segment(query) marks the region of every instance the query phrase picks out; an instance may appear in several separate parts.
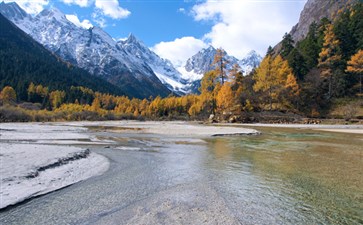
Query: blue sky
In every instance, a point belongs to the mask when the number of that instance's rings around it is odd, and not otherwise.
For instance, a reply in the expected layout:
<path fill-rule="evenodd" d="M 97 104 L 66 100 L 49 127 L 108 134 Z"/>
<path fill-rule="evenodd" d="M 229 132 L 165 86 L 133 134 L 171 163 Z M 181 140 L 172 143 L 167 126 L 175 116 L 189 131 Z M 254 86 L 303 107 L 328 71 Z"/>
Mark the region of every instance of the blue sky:
<path fill-rule="evenodd" d="M 45 8 L 56 7 L 66 14 L 68 19 L 80 26 L 100 26 L 114 38 L 118 39 L 127 37 L 129 33 L 133 33 L 136 37 L 161 56 L 169 59 L 175 64 L 180 64 L 202 48 L 211 45 L 224 48 L 230 54 L 242 59 L 250 50 L 255 50 L 263 55 L 269 45 L 274 45 L 281 39 L 285 32 L 290 31 L 292 26 L 298 22 L 299 15 L 307 0 L 171 0 L 15 0 L 21 6 L 29 13 L 34 15 Z M 6 3 L 14 0 L 5 0 Z"/>

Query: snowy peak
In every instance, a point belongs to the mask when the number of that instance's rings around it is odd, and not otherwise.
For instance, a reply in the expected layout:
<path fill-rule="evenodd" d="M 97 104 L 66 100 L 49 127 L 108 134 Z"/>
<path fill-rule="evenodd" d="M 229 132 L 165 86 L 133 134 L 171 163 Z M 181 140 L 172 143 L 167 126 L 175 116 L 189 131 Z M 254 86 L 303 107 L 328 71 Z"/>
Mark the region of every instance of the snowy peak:
<path fill-rule="evenodd" d="M 117 46 L 125 51 L 129 58 L 136 62 L 144 63 L 144 65 L 151 68 L 153 72 L 164 85 L 168 87 L 172 91 L 181 94 L 186 93 L 185 87 L 186 81 L 181 78 L 180 72 L 176 70 L 170 61 L 165 59 L 160 58 L 157 54 L 152 51 L 140 41 L 131 33 L 126 40 L 117 42 Z"/>
<path fill-rule="evenodd" d="M 73 64 L 107 80 L 114 84 L 124 88 L 135 96 L 144 97 L 160 95 L 165 96 L 169 93 L 168 89 L 174 92 L 181 94 L 189 93 L 196 81 L 200 80 L 205 72 L 213 69 L 213 65 L 214 57 L 217 51 L 212 45 L 202 50 L 189 59 L 184 67 L 176 69 L 169 60 L 162 59 L 131 33 L 126 40 L 115 41 L 111 36 L 99 27 L 93 27 L 88 30 L 77 26 L 67 19 L 65 15 L 61 11 L 56 8 L 45 9 L 35 17 L 30 16 L 15 3 L 0 3 L 0 12 L 13 22 L 20 28 L 45 47 L 59 56 L 64 60 Z M 241 64 L 248 65 L 244 70 L 255 67 L 259 62 L 256 52 L 252 52 L 243 60 L 241 60 Z M 235 57 L 230 56 L 223 50 L 225 54 L 224 59 L 229 62 L 226 69 L 231 69 L 233 65 L 239 62 Z"/>
<path fill-rule="evenodd" d="M 88 71 L 92 74 L 100 77 L 121 88 L 130 96 L 142 98 L 152 96 L 167 96 L 170 92 L 162 83 L 155 74 L 148 63 L 153 61 L 152 59 L 157 59 L 157 57 L 150 53 L 150 50 L 137 40 L 133 35 L 128 38 L 125 45 L 121 42 L 117 42 L 108 34 L 99 27 L 93 27 L 89 29 L 78 27 L 66 18 L 62 12 L 55 8 L 44 10 L 34 17 L 27 15 L 26 19 L 17 21 L 12 17 L 7 18 L 13 22 L 21 29 L 27 33 L 34 39 L 49 50 L 56 54 L 64 60 Z M 0 11 L 3 11 L 8 4 L 1 4 Z M 153 56 L 147 61 L 143 54 Z"/>
<path fill-rule="evenodd" d="M 126 40 L 121 40 L 117 42 L 119 46 L 123 48 L 131 53 L 136 53 L 141 51 L 142 52 L 149 52 L 150 50 L 140 41 L 139 41 L 131 32 Z"/>
<path fill-rule="evenodd" d="M 193 56 L 187 60 L 185 66 L 178 68 L 179 72 L 181 73 L 183 78 L 192 82 L 202 79 L 203 75 L 208 71 L 213 70 L 213 63 L 215 55 L 217 51 L 213 46 L 209 46 L 209 47 L 201 50 Z M 254 68 L 258 67 L 261 61 L 262 61 L 262 57 L 255 51 L 251 51 L 241 60 L 229 55 L 226 51 L 222 49 L 224 53 L 224 58 L 227 63 L 226 68 L 228 70 L 232 69 L 234 64 L 238 64 L 241 68 L 242 71 L 245 75 L 250 73 Z"/>
<path fill-rule="evenodd" d="M 36 16 L 39 17 L 44 17 L 49 19 L 53 19 L 53 18 L 59 21 L 67 20 L 64 14 L 58 9 L 54 7 L 50 9 L 45 9 Z"/>
<path fill-rule="evenodd" d="M 262 57 L 255 51 L 253 50 L 249 52 L 243 59 L 239 61 L 239 64 L 245 74 L 249 74 L 253 69 L 257 68 L 262 60 Z"/>
<path fill-rule="evenodd" d="M 216 50 L 214 47 L 210 46 L 209 47 L 200 51 L 187 60 L 185 67 L 186 72 L 193 72 L 197 74 L 203 74 L 211 69 L 211 65 L 213 61 Z"/>
<path fill-rule="evenodd" d="M 50 23 L 59 23 L 63 25 L 67 25 L 71 24 L 74 25 L 73 23 L 69 21 L 63 13 L 58 9 L 54 7 L 53 7 L 49 9 L 45 9 L 42 11 L 34 18 L 35 20 L 45 24 L 45 23 L 49 24 Z"/>
<path fill-rule="evenodd" d="M 110 35 L 100 28 L 96 26 L 93 27 L 88 30 L 92 33 L 92 37 L 96 36 L 101 40 L 98 42 L 105 42 L 109 45 L 111 46 L 115 46 L 116 42 L 114 40 Z"/>
<path fill-rule="evenodd" d="M 138 39 L 133 35 L 135 34 L 130 33 L 128 37 L 125 41 L 122 42 L 125 44 L 135 44 L 135 43 L 139 44 L 139 43 Z"/>
<path fill-rule="evenodd" d="M 22 20 L 27 17 L 28 17 L 28 14 L 14 2 L 7 3 L 3 2 L 1 2 L 0 5 L 0 13 L 2 14 L 9 19 L 16 21 Z"/>
<path fill-rule="evenodd" d="M 187 60 L 185 67 L 178 71 L 181 71 L 186 78 L 189 76 L 189 79 L 192 80 L 201 79 L 204 73 L 213 69 L 213 64 L 214 58 L 217 52 L 217 50 L 212 46 L 207 47 L 209 48 L 203 49 Z M 231 69 L 234 64 L 238 63 L 238 59 L 232 56 L 229 56 L 226 51 L 222 49 L 222 50 L 224 54 L 224 59 L 228 62 L 227 69 Z"/>

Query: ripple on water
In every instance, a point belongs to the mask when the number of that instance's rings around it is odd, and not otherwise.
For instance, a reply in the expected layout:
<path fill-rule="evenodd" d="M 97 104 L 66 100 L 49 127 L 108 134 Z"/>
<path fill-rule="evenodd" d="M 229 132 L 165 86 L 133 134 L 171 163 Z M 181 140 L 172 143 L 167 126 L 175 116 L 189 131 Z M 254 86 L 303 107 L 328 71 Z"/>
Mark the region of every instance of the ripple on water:
<path fill-rule="evenodd" d="M 207 162 L 207 166 L 213 169 L 213 182 L 224 197 L 242 223 L 311 224 L 362 224 L 362 205 L 358 199 L 362 199 L 363 191 L 358 187 L 363 185 L 362 167 L 363 163 L 362 150 L 359 146 L 363 144 L 358 136 L 352 136 L 348 140 L 346 135 L 325 133 L 308 132 L 306 133 L 292 130 L 292 133 L 288 133 L 284 132 L 264 132 L 262 136 L 217 139 L 210 142 L 210 153 L 215 156 Z"/>

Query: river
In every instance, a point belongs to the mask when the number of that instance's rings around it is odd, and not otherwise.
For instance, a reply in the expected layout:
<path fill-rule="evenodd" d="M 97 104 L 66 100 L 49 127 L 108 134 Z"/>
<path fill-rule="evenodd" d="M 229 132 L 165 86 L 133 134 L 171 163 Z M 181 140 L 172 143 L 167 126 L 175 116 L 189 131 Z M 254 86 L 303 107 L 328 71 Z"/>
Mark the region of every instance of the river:
<path fill-rule="evenodd" d="M 332 133 L 305 129 L 267 128 L 258 127 L 262 134 L 255 136 L 221 137 L 200 139 L 196 138 L 184 138 L 151 134 L 117 133 L 110 130 L 93 130 L 99 138 L 116 141 L 118 145 L 104 146 L 86 146 L 93 151 L 107 157 L 111 162 L 109 170 L 103 175 L 86 180 L 54 192 L 30 200 L 0 212 L 0 224 L 191 224 L 363 224 L 363 136 L 359 134 Z"/>

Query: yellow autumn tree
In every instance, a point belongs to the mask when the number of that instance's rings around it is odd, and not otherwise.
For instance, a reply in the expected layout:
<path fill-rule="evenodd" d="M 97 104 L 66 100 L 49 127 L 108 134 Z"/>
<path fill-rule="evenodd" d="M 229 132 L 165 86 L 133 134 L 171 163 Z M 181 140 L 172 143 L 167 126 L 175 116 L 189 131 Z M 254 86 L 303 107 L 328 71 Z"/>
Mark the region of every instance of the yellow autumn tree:
<path fill-rule="evenodd" d="M 29 85 L 28 89 L 27 90 L 28 97 L 28 101 L 32 102 L 34 100 L 34 96 L 36 92 L 36 90 L 35 86 L 33 82 L 32 81 Z"/>
<path fill-rule="evenodd" d="M 218 81 L 218 72 L 214 70 L 213 70 L 204 74 L 204 75 L 201 81 L 201 88 L 200 86 L 201 95 L 200 97 L 202 101 L 200 102 L 204 104 L 203 105 L 202 108 L 209 112 L 213 114 L 215 114 L 216 106 L 216 96 L 220 88 L 220 84 Z"/>
<path fill-rule="evenodd" d="M 141 113 L 141 116 L 148 116 L 149 114 L 148 109 L 149 105 L 149 101 L 148 103 L 147 99 L 143 99 L 139 104 L 139 109 Z"/>
<path fill-rule="evenodd" d="M 11 104 L 16 102 L 16 96 L 17 98 L 15 90 L 10 86 L 5 86 L 2 90 L 0 94 L 1 99 L 4 104 Z"/>
<path fill-rule="evenodd" d="M 255 83 L 253 87 L 254 91 L 259 92 L 266 93 L 268 96 L 270 108 L 270 110 L 272 109 L 273 93 L 274 88 L 276 81 L 274 76 L 274 72 L 272 66 L 273 58 L 269 55 L 267 55 L 262 61 L 257 69 L 255 74 L 253 78 L 255 81 Z"/>
<path fill-rule="evenodd" d="M 297 82 L 297 80 L 295 76 L 291 73 L 292 74 L 288 74 L 285 84 L 286 95 L 284 96 L 286 100 L 285 102 L 285 106 L 292 107 L 292 105 L 290 105 L 296 103 L 296 108 L 298 108 L 298 97 L 300 93 L 300 88 Z"/>
<path fill-rule="evenodd" d="M 188 103 L 190 100 L 190 106 L 187 111 L 189 115 L 194 117 L 195 116 L 199 114 L 202 110 L 203 106 L 202 96 L 191 95 L 187 97 L 189 98 Z"/>
<path fill-rule="evenodd" d="M 275 59 L 277 78 L 278 85 L 277 89 L 279 102 L 282 108 L 283 107 L 291 107 L 291 103 L 295 101 L 300 92 L 299 86 L 297 83 L 297 81 L 292 69 L 289 65 L 287 60 L 283 60 L 281 56 L 277 56 Z"/>
<path fill-rule="evenodd" d="M 100 111 L 101 107 L 100 99 L 97 97 L 95 98 L 94 99 L 90 108 L 92 112 L 93 111 L 96 112 Z"/>
<path fill-rule="evenodd" d="M 226 53 L 222 48 L 218 48 L 214 57 L 213 64 L 215 67 L 214 71 L 215 70 L 217 74 L 217 75 L 221 80 L 221 84 L 223 85 L 226 79 L 226 72 L 225 72 L 227 64 L 228 64 L 227 60 L 225 58 Z"/>
<path fill-rule="evenodd" d="M 292 70 L 287 61 L 283 59 L 279 54 L 274 59 L 268 54 L 261 63 L 259 68 L 257 68 L 254 78 L 256 82 L 253 88 L 256 91 L 260 91 L 268 95 L 269 103 L 269 109 L 272 110 L 273 103 L 278 103 L 280 108 L 285 107 L 290 105 L 291 100 L 299 94 L 299 88 Z"/>
<path fill-rule="evenodd" d="M 223 84 L 216 97 L 216 103 L 219 111 L 220 110 L 222 112 L 230 111 L 232 108 L 234 104 L 234 95 L 231 87 L 229 82 L 227 82 Z"/>
<path fill-rule="evenodd" d="M 360 89 L 360 95 L 362 95 L 362 84 L 363 66 L 363 50 L 359 50 L 356 54 L 351 57 L 350 61 L 348 61 L 348 65 L 346 70 L 347 72 L 356 73 L 360 77 L 359 81 Z"/>
<path fill-rule="evenodd" d="M 329 88 L 328 93 L 328 97 L 330 98 L 332 97 L 333 81 L 333 71 L 336 66 L 337 63 L 341 60 L 341 56 L 339 53 L 339 46 L 340 42 L 339 41 L 334 33 L 333 26 L 332 24 L 328 24 L 324 33 L 324 40 L 323 47 L 319 55 L 318 66 L 322 71 L 321 75 L 326 79 L 328 79 Z"/>
<path fill-rule="evenodd" d="M 48 95 L 49 91 L 48 87 L 44 87 L 40 84 L 41 85 L 37 85 L 35 88 L 36 94 L 37 94 L 43 98 L 44 98 Z"/>
<path fill-rule="evenodd" d="M 64 101 L 66 93 L 63 91 L 55 90 L 57 91 L 52 91 L 50 94 L 49 98 L 51 103 L 52 108 L 54 109 L 59 107 Z"/>

